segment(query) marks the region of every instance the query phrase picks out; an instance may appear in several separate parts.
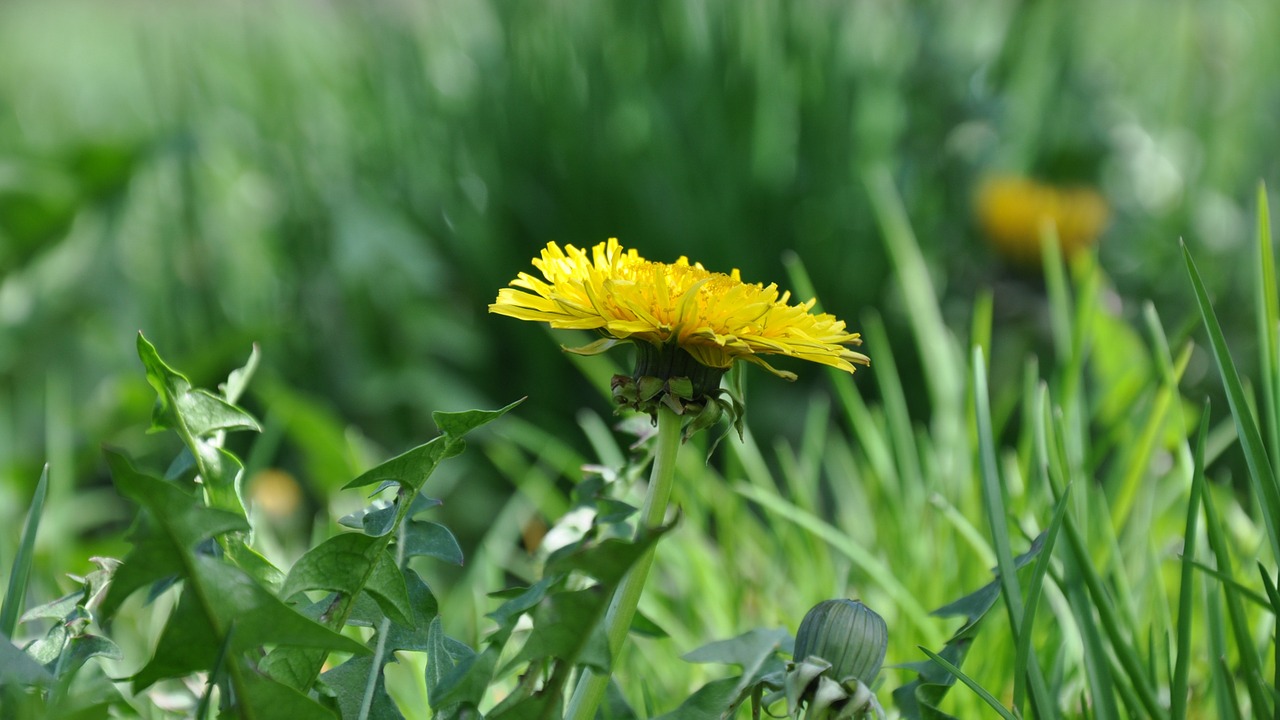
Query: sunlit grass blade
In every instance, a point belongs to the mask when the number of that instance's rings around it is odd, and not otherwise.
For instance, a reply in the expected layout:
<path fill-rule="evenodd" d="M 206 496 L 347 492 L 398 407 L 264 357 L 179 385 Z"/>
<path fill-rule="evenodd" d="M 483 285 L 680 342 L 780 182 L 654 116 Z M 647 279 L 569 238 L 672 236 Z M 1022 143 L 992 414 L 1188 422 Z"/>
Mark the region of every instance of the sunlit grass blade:
<path fill-rule="evenodd" d="M 1032 702 L 1038 718 L 1058 717 L 1057 706 L 1049 692 L 1038 664 L 1034 664 L 1031 645 L 1033 628 L 1044 583 L 1051 563 L 1053 550 L 1065 517 L 1071 485 L 1064 487 L 1063 497 L 1055 504 L 1054 513 L 1047 529 L 1043 548 L 1032 570 L 1021 627 L 1018 634 L 1014 668 L 1015 677 L 1014 694 L 1014 707 L 1020 709 L 1026 692 L 1026 683 L 1029 679 Z"/>
<path fill-rule="evenodd" d="M 23 529 L 20 543 L 11 568 L 8 585 L 3 603 L 0 607 L 0 631 L 7 639 L 13 636 L 26 592 L 34 557 L 34 547 L 48 488 L 48 465 L 46 464 L 38 481 Z"/>
<path fill-rule="evenodd" d="M 1034 653 L 1023 640 L 1024 622 L 1024 608 L 1010 541 L 1004 487 L 999 475 L 994 439 L 991 426 L 986 365 L 981 347 L 973 347 L 972 378 L 978 436 L 979 461 L 983 502 L 991 532 L 1005 605 L 1014 642 L 1019 647 L 1028 646 L 1022 664 L 1016 668 L 1019 678 L 1015 680 L 1015 687 L 1019 686 L 1023 670 L 1028 672 L 1027 680 L 1032 687 L 1037 705 L 1047 698 L 1047 689 Z"/>
<path fill-rule="evenodd" d="M 926 654 L 931 660 L 939 665 L 967 686 L 1003 718 L 1007 720 L 1018 720 L 1018 716 L 1006 708 L 988 691 L 957 667 L 936 653 L 922 646 L 918 646 L 920 650 Z"/>
<path fill-rule="evenodd" d="M 1256 289 L 1258 333 L 1260 360 L 1259 366 L 1264 397 L 1263 406 L 1270 458 L 1273 468 L 1280 465 L 1280 399 L 1277 395 L 1280 390 L 1280 295 L 1277 291 L 1274 252 L 1272 241 L 1268 203 L 1265 183 L 1260 182 L 1257 191 L 1257 228 L 1258 272 Z"/>
<path fill-rule="evenodd" d="M 1263 710 L 1270 707 L 1271 696 L 1263 686 L 1262 661 L 1250 630 L 1241 595 L 1234 582 L 1222 582 L 1226 611 L 1226 618 L 1235 643 L 1237 657 L 1241 667 L 1239 673 L 1242 677 L 1250 697 L 1255 716 L 1261 717 L 1268 713 Z M 1213 498 L 1213 494 L 1207 487 L 1202 496 L 1205 511 L 1206 531 L 1209 547 L 1214 556 L 1219 572 L 1231 576 L 1234 571 L 1226 533 Z"/>
<path fill-rule="evenodd" d="M 835 369 L 829 369 L 827 376 L 836 392 L 836 399 L 864 453 L 879 475 L 884 478 L 896 477 L 897 471 L 893 463 L 892 434 L 874 420 L 851 375 Z M 792 252 L 781 258 L 797 296 L 818 301 L 814 308 L 815 313 L 822 311 L 822 302 L 814 291 L 813 282 L 799 257 Z M 881 369 L 876 356 L 872 355 L 872 363 L 876 364 L 877 378 Z"/>
<path fill-rule="evenodd" d="M 1143 316 L 1153 350 L 1151 355 L 1155 361 L 1162 382 L 1170 386 L 1177 386 L 1178 379 L 1170 343 L 1165 331 L 1154 303 L 1146 302 L 1143 308 Z M 1178 442 L 1176 450 L 1178 460 L 1185 469 L 1186 477 L 1191 476 L 1193 466 L 1191 449 L 1189 442 Z M 1178 429 L 1180 437 L 1185 438 L 1188 434 L 1185 417 L 1180 408 L 1176 408 L 1172 417 Z M 1190 352 L 1194 345 L 1188 340 L 1183 343 L 1183 353 Z M 1204 461 L 1207 467 L 1210 457 L 1206 455 Z M 1209 447 L 1206 443 L 1206 453 Z"/>
<path fill-rule="evenodd" d="M 958 370 L 962 356 L 942 316 L 939 301 L 905 207 L 888 168 L 880 164 L 868 170 L 864 178 L 871 203 L 889 256 L 899 280 L 923 366 L 931 369 L 925 378 L 936 412 L 955 406 L 963 389 L 963 381 Z"/>
<path fill-rule="evenodd" d="M 1226 660 L 1229 644 L 1221 608 L 1221 594 L 1213 590 L 1210 584 L 1206 605 L 1210 646 L 1210 656 L 1215 659 L 1211 666 L 1214 699 L 1218 717 L 1243 720 L 1244 716 L 1238 699 L 1232 672 Z M 1202 497 L 1208 497 L 1209 493 L 1205 492 Z M 1206 520 L 1208 515 L 1208 510 L 1206 506 Z"/>
<path fill-rule="evenodd" d="M 1266 567 L 1259 563 L 1259 570 L 1270 603 L 1272 615 L 1280 616 L 1280 591 L 1277 587 L 1277 583 L 1272 578 Z M 1272 687 L 1273 693 L 1280 692 L 1280 624 L 1274 629 L 1273 642 L 1273 670 L 1275 674 Z M 1280 718 L 1280 698 L 1277 698 L 1276 716 Z"/>
<path fill-rule="evenodd" d="M 1172 720 L 1183 720 L 1186 716 L 1189 672 L 1191 661 L 1191 639 L 1193 620 L 1194 582 L 1194 570 L 1201 499 L 1205 484 L 1204 457 L 1206 439 L 1210 422 L 1210 404 L 1206 400 L 1195 447 L 1191 493 L 1187 508 L 1182 558 L 1178 607 L 1175 668 L 1171 677 L 1170 692 L 1170 716 Z"/>
<path fill-rule="evenodd" d="M 1146 473 L 1171 409 L 1180 410 L 1176 404 L 1181 398 L 1177 384 L 1191 359 L 1192 347 L 1187 345 L 1176 361 L 1172 378 L 1158 388 L 1154 402 L 1139 436 L 1130 449 L 1130 462 L 1119 484 L 1116 499 L 1112 505 L 1111 518 L 1113 527 L 1122 528 L 1130 516 Z"/>
<path fill-rule="evenodd" d="M 1071 555 L 1069 566 L 1075 569 L 1088 595 L 1080 592 L 1079 586 L 1068 580 L 1068 594 L 1078 615 L 1082 632 L 1086 633 L 1086 645 L 1090 644 L 1088 634 L 1095 632 L 1090 615 L 1096 610 L 1102 633 L 1124 673 L 1111 679 L 1112 672 L 1106 652 L 1093 652 L 1085 661 L 1091 665 L 1091 679 L 1104 686 L 1123 679 L 1130 683 L 1144 712 L 1148 717 L 1163 718 L 1165 713 L 1147 676 L 1146 669 L 1136 653 L 1111 596 L 1096 569 L 1091 563 L 1087 545 L 1073 515 L 1068 512 L 1064 522 Z M 1051 428 L 1058 457 L 1064 457 L 1067 451 L 1061 423 L 1053 423 Z M 1060 500 L 1065 491 L 1062 481 L 1064 468 L 1059 467 L 1057 471 L 1049 474 L 1051 480 L 1057 477 L 1052 490 Z"/>
<path fill-rule="evenodd" d="M 944 640 L 929 614 L 913 595 L 897 578 L 894 572 L 870 550 L 860 545 L 837 528 L 811 513 L 807 512 L 773 492 L 759 486 L 739 482 L 733 489 L 748 499 L 759 504 L 767 511 L 804 529 L 827 543 L 850 560 L 899 605 L 905 615 L 931 645 L 941 645 Z"/>
<path fill-rule="evenodd" d="M 878 313 L 869 312 L 864 315 L 866 333 L 870 346 L 868 353 L 876 370 L 874 374 L 879 389 L 887 423 L 888 437 L 894 448 L 899 482 L 905 491 L 916 496 L 903 498 L 908 507 L 918 507 L 922 505 L 923 485 L 918 450 L 902 382 L 890 350 L 888 335 L 883 322 Z"/>
<path fill-rule="evenodd" d="M 1198 560 L 1194 560 L 1190 563 L 1195 569 L 1206 575 L 1215 579 L 1224 585 L 1229 585 L 1232 589 L 1241 599 L 1269 612 L 1272 608 L 1270 601 L 1265 595 L 1245 586 L 1235 575 L 1232 571 L 1216 568 Z"/>
<path fill-rule="evenodd" d="M 1059 362 L 1065 363 L 1070 356 L 1072 319 L 1071 298 L 1066 276 L 1065 264 L 1063 260 L 1056 230 L 1050 226 L 1042 235 L 1042 262 L 1050 313 L 1050 325 L 1054 342 L 1054 349 L 1056 357 Z"/>
<path fill-rule="evenodd" d="M 1280 559 L 1280 528 L 1277 523 L 1280 518 L 1280 493 L 1258 426 L 1250 412 L 1244 388 L 1233 361 L 1219 322 L 1189 250 L 1184 243 L 1182 247 L 1185 262 L 1215 358 L 1225 387 L 1230 408 L 1244 453 L 1251 483 L 1265 522 L 1273 558 Z"/>

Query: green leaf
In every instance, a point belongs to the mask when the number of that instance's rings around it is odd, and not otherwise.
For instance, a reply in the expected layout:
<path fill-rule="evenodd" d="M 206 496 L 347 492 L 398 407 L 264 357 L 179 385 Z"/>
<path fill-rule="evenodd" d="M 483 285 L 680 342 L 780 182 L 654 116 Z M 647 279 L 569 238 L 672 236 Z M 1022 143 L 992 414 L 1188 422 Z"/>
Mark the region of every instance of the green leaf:
<path fill-rule="evenodd" d="M 49 628 L 45 636 L 38 639 L 26 647 L 26 652 L 34 659 L 44 665 L 52 671 L 58 658 L 71 640 L 71 628 L 61 622 Z"/>
<path fill-rule="evenodd" d="M 37 483 L 24 525 L 20 543 L 12 565 L 4 601 L 0 606 L 0 634 L 7 638 L 13 637 L 24 596 L 25 597 L 34 555 L 34 547 L 48 486 L 48 465 L 46 464 Z"/>
<path fill-rule="evenodd" d="M 322 589 L 341 593 L 352 598 L 366 590 L 385 613 L 398 623 L 411 624 L 412 613 L 403 577 L 390 554 L 384 550 L 385 544 L 380 538 L 354 533 L 345 533 L 330 538 L 303 555 L 290 570 L 280 591 L 280 597 L 289 598 L 305 590 Z"/>
<path fill-rule="evenodd" d="M 424 581 L 412 569 L 404 569 L 403 574 L 413 615 L 413 622 L 412 626 L 393 623 L 387 631 L 384 644 L 389 651 L 404 651 L 427 652 L 431 649 L 430 628 L 438 619 L 438 603 L 434 595 Z"/>
<path fill-rule="evenodd" d="M 227 381 L 220 386 L 224 400 L 232 404 L 236 403 L 247 387 L 260 362 L 260 354 L 258 345 L 254 343 L 251 348 L 251 353 L 245 365 L 231 372 L 228 377 Z"/>
<path fill-rule="evenodd" d="M 120 648 L 113 642 L 105 637 L 89 634 L 83 634 L 72 637 L 62 653 L 57 663 L 56 674 L 60 677 L 74 675 L 85 662 L 94 657 L 100 656 L 118 660 L 123 658 L 123 654 Z"/>
<path fill-rule="evenodd" d="M 344 485 L 342 489 L 352 489 L 389 481 L 402 483 L 418 491 L 441 461 L 461 453 L 463 449 L 462 443 L 445 435 L 441 435 L 377 466 Z"/>
<path fill-rule="evenodd" d="M 713 642 L 702 646 L 682 656 L 687 662 L 698 663 L 721 663 L 749 667 L 758 664 L 761 657 L 765 657 L 780 651 L 790 651 L 793 640 L 786 628 L 759 628 L 730 639 Z"/>
<path fill-rule="evenodd" d="M 241 717 L 252 718 L 288 718 L 292 720 L 336 720 L 333 713 L 306 695 L 257 672 L 245 670 L 241 690 L 248 699 L 236 708 L 241 711 Z"/>
<path fill-rule="evenodd" d="M 442 681 L 452 673 L 457 667 L 474 662 L 477 654 L 470 646 L 446 635 L 440 618 L 436 616 L 430 623 L 427 635 L 427 651 L 426 683 L 432 702 L 432 708 L 436 707 L 434 700 L 436 692 Z"/>
<path fill-rule="evenodd" d="M 194 438 L 206 437 L 219 430 L 246 430 L 261 431 L 261 427 L 253 417 L 243 410 L 205 390 L 193 388 L 188 378 L 174 370 L 161 359 L 153 345 L 139 332 L 137 343 L 138 353 L 145 367 L 148 381 L 157 392 L 158 402 L 152 425 L 158 429 L 175 429 Z"/>
<path fill-rule="evenodd" d="M 531 695 L 520 698 L 516 696 L 509 696 L 507 700 L 492 709 L 487 717 L 493 720 L 546 720 L 550 718 L 559 718 L 561 699 L 557 696 L 540 690 Z"/>
<path fill-rule="evenodd" d="M 160 679 L 176 677 L 212 667 L 222 643 L 233 624 L 235 628 L 230 647 L 231 653 L 239 653 L 266 645 L 290 645 L 363 654 L 368 652 L 362 644 L 326 628 L 287 606 L 241 570 L 214 558 L 202 556 L 195 558 L 195 571 L 187 581 L 177 606 L 167 622 L 151 661 L 133 679 L 135 691 L 139 691 Z"/>
<path fill-rule="evenodd" d="M 490 644 L 482 653 L 461 659 L 452 669 L 445 673 L 435 686 L 428 684 L 429 703 L 432 709 L 439 712 L 456 705 L 473 708 L 481 702 L 488 690 L 500 655 L 500 648 Z"/>
<path fill-rule="evenodd" d="M 739 678 L 727 678 L 709 682 L 698 690 L 673 711 L 659 716 L 654 720 L 721 720 L 737 700 Z"/>
<path fill-rule="evenodd" d="M 721 663 L 741 666 L 743 672 L 733 695 L 740 700 L 749 689 L 767 675 L 785 672 L 785 666 L 778 656 L 779 651 L 792 652 L 793 638 L 785 628 L 766 629 L 759 628 L 730 639 L 711 643 L 684 655 L 686 661 L 698 663 Z"/>
<path fill-rule="evenodd" d="M 85 594 L 84 588 L 29 610 L 17 621 L 21 623 L 26 623 L 34 620 L 45 619 L 63 621 L 82 603 Z"/>
<path fill-rule="evenodd" d="M 522 398 L 500 409 L 493 411 L 472 410 L 459 412 L 449 412 L 437 411 L 433 413 L 433 419 L 442 433 L 456 439 L 479 427 L 499 418 L 523 402 Z"/>
<path fill-rule="evenodd" d="M 433 522 L 411 521 L 407 523 L 404 537 L 405 543 L 404 552 L 405 556 L 429 556 L 459 566 L 463 565 L 463 555 L 460 545 L 452 533 L 444 526 Z"/>
<path fill-rule="evenodd" d="M 0 638 L 0 687 L 12 685 L 35 686 L 42 687 L 51 685 L 55 679 L 52 673 L 39 662 L 22 650 L 13 645 L 8 639 Z"/>
<path fill-rule="evenodd" d="M 296 645 L 361 653 L 363 646 L 324 627 L 290 609 L 244 571 L 215 558 L 196 554 L 195 546 L 226 531 L 246 529 L 245 519 L 230 512 L 202 507 L 196 499 L 174 485 L 136 471 L 124 456 L 108 449 L 107 460 L 120 493 L 138 502 L 145 509 L 133 538 L 134 548 L 117 571 L 101 607 L 108 617 L 123 599 L 142 586 L 171 576 L 184 580 L 182 594 L 160 637 L 154 656 L 134 678 L 134 688 L 143 688 L 158 680 L 210 668 L 235 622 L 232 651 L 239 652 L 265 644 Z"/>
<path fill-rule="evenodd" d="M 310 550 L 297 560 L 288 573 L 280 592 L 282 598 L 290 598 L 302 591 L 315 589 L 332 590 L 352 597 L 361 591 L 381 553 L 381 544 L 378 538 L 356 533 L 343 533 L 330 538 Z"/>
<path fill-rule="evenodd" d="M 657 639 L 665 639 L 669 637 L 669 634 L 653 620 L 637 610 L 630 628 L 630 632 L 639 636 Z"/>
<path fill-rule="evenodd" d="M 592 618 L 602 617 L 611 596 L 594 587 L 585 590 L 552 594 L 546 598 L 533 613 L 533 629 L 524 645 L 511 664 L 551 658 L 588 666 L 604 672 L 609 672 L 611 662 L 607 639 L 599 623 L 587 623 Z"/>
<path fill-rule="evenodd" d="M 553 554 L 546 563 L 546 571 L 548 575 L 576 570 L 595 578 L 603 585 L 611 587 L 617 585 L 625 575 L 661 537 L 673 529 L 677 521 L 670 524 L 644 531 L 643 535 L 634 541 L 620 538 L 610 538 L 597 543 L 580 543 Z"/>
<path fill-rule="evenodd" d="M 443 505 L 442 501 L 438 499 L 429 497 L 423 494 L 419 493 L 413 496 L 407 516 L 408 518 L 416 518 L 422 513 L 426 512 Z"/>
<path fill-rule="evenodd" d="M 547 594 L 553 586 L 563 581 L 563 576 L 552 575 L 548 573 L 543 579 L 512 597 L 487 615 L 498 623 L 500 633 L 504 630 L 509 633 L 520 616 L 537 606 Z"/>
<path fill-rule="evenodd" d="M 173 575 L 182 575 L 188 567 L 196 546 L 206 540 L 228 532 L 249 529 L 245 519 L 231 512 L 204 507 L 194 497 L 175 485 L 137 471 L 123 453 L 107 448 L 104 452 L 115 483 L 121 494 L 140 505 L 146 511 L 132 538 L 134 547 L 117 570 L 100 609 L 104 616 L 110 617 L 123 600 L 142 586 Z"/>
<path fill-rule="evenodd" d="M 394 530 L 398 508 L 392 504 L 374 510 L 362 516 L 362 530 L 366 533 L 373 536 L 383 536 Z"/>
<path fill-rule="evenodd" d="M 315 668 L 321 667 L 328 654 L 327 651 L 310 648 L 278 646 L 269 652 L 259 665 L 259 669 L 274 680 L 294 689 L 309 687 L 314 678 Z"/>
<path fill-rule="evenodd" d="M 413 623 L 413 613 L 404 576 L 391 553 L 383 550 L 364 588 L 374 599 L 385 614 L 396 623 L 412 627 Z"/>
<path fill-rule="evenodd" d="M 374 666 L 374 658 L 367 656 L 353 658 L 321 675 L 321 679 L 334 691 L 343 719 L 399 720 L 403 717 L 386 690 L 382 665 Z"/>

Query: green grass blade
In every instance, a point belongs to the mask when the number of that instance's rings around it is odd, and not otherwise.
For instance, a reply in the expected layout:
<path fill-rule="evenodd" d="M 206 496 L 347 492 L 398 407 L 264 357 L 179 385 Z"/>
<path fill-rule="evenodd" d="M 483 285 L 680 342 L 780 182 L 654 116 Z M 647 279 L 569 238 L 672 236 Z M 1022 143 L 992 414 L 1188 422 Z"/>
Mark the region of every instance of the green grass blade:
<path fill-rule="evenodd" d="M 1064 365 L 1071 355 L 1072 319 L 1070 292 L 1068 286 L 1065 267 L 1060 250 L 1056 230 L 1051 229 L 1042 237 L 1042 261 L 1050 312 L 1050 323 L 1054 344 L 1055 357 Z"/>
<path fill-rule="evenodd" d="M 1075 610 L 1082 615 L 1080 622 L 1082 631 L 1089 632 L 1091 628 L 1088 616 L 1095 609 L 1104 635 L 1123 671 L 1123 676 L 1131 684 L 1141 706 L 1149 718 L 1164 718 L 1165 714 L 1148 679 L 1145 669 L 1125 632 L 1125 626 L 1100 575 L 1090 561 L 1090 555 L 1082 534 L 1073 516 L 1068 512 L 1064 521 L 1074 567 L 1083 583 L 1090 601 Z M 1104 655 L 1094 657 L 1093 661 L 1102 665 L 1094 667 L 1094 677 L 1105 683 L 1104 675 L 1111 675 L 1111 667 Z M 1061 423 L 1053 424 L 1058 456 L 1065 456 L 1066 450 Z M 1084 596 L 1077 591 L 1074 595 L 1073 605 L 1079 605 Z M 1053 489 L 1061 500 L 1065 491 L 1060 486 Z"/>
<path fill-rule="evenodd" d="M 1255 716 L 1262 717 L 1264 708 L 1269 708 L 1270 695 L 1262 685 L 1262 660 L 1254 643 L 1245 612 L 1241 595 L 1234 582 L 1222 582 L 1228 625 L 1233 634 L 1240 665 L 1240 672 L 1250 697 Z M 1205 511 L 1206 528 L 1209 547 L 1215 558 L 1218 571 L 1228 576 L 1232 575 L 1233 567 L 1225 529 L 1213 499 L 1213 493 L 1207 491 L 1202 494 Z"/>
<path fill-rule="evenodd" d="M 886 249 L 899 280 L 923 366 L 930 369 L 925 378 L 936 413 L 953 408 L 963 394 L 963 381 L 959 371 L 963 353 L 957 348 L 942 316 L 939 301 L 904 204 L 887 167 L 879 165 L 868 170 L 864 178 L 873 211 L 881 231 Z"/>
<path fill-rule="evenodd" d="M 967 686 L 1003 718 L 1007 720 L 1018 720 L 1018 716 L 1003 706 L 993 695 L 965 673 L 959 668 L 939 655 L 922 646 L 918 646 L 928 657 Z"/>
<path fill-rule="evenodd" d="M 1266 567 L 1259 563 L 1259 569 L 1271 607 L 1272 614 L 1280 617 L 1280 591 L 1277 587 L 1276 581 L 1272 579 Z M 1280 692 L 1280 625 L 1274 629 L 1273 648 L 1273 670 L 1275 674 L 1272 687 L 1273 692 Z M 1280 702 L 1278 702 L 1275 712 L 1275 717 L 1280 720 Z"/>
<path fill-rule="evenodd" d="M 1217 580 L 1223 584 L 1231 586 L 1232 590 L 1242 599 L 1250 602 L 1258 607 L 1270 612 L 1272 608 L 1270 601 L 1266 596 L 1245 586 L 1234 576 L 1232 572 L 1213 567 L 1200 561 L 1192 560 L 1191 564 L 1195 569 Z"/>
<path fill-rule="evenodd" d="M 1268 202 L 1265 184 L 1260 182 L 1257 193 L 1257 225 L 1258 271 L 1256 293 L 1261 376 L 1264 398 L 1263 406 L 1265 415 L 1268 445 L 1272 467 L 1280 466 L 1280 400 L 1277 395 L 1280 390 L 1280 340 L 1277 336 L 1280 331 L 1280 295 L 1277 291 L 1274 252 L 1272 244 Z"/>
<path fill-rule="evenodd" d="M 1211 588 L 1207 595 L 1206 605 L 1209 635 L 1210 656 L 1216 660 L 1212 663 L 1213 694 L 1218 718 L 1243 720 L 1244 716 L 1236 692 L 1233 675 L 1226 661 L 1229 644 L 1221 607 L 1221 594 Z M 1206 506 L 1205 512 L 1207 520 L 1209 510 Z M 1205 492 L 1203 497 L 1208 497 L 1209 493 Z"/>
<path fill-rule="evenodd" d="M 34 547 L 40 521 L 47 494 L 49 469 L 46 463 L 37 484 L 24 526 L 19 547 L 14 559 L 4 600 L 0 608 L 0 632 L 7 638 L 12 639 L 26 592 L 34 557 Z"/>
<path fill-rule="evenodd" d="M 1191 255 L 1184 242 L 1182 247 L 1184 258 L 1204 324 L 1208 332 L 1214 356 L 1224 383 L 1230 408 L 1244 452 L 1251 483 L 1265 522 L 1273 557 L 1280 560 L 1280 528 L 1276 525 L 1280 514 L 1280 492 L 1256 422 L 1249 411 L 1244 388 L 1232 359 L 1215 312 Z"/>
<path fill-rule="evenodd" d="M 1157 389 L 1155 401 L 1138 438 L 1131 448 L 1130 462 L 1119 485 L 1117 498 L 1112 507 L 1111 518 L 1113 527 L 1122 528 L 1130 516 L 1147 472 L 1171 408 L 1179 411 L 1175 403 L 1181 399 L 1177 384 L 1183 375 L 1192 355 L 1192 346 L 1187 346 L 1177 359 L 1172 378 L 1167 380 Z"/>
<path fill-rule="evenodd" d="M 761 506 L 767 511 L 802 528 L 825 542 L 849 559 L 901 607 L 903 613 L 930 644 L 941 645 L 945 639 L 939 634 L 936 622 L 930 618 L 930 614 L 898 579 L 893 571 L 871 550 L 860 545 L 842 531 L 818 517 L 798 507 L 776 493 L 763 487 L 743 482 L 733 486 L 736 492 Z"/>
<path fill-rule="evenodd" d="M 889 348 L 888 333 L 878 313 L 869 312 L 865 314 L 866 335 L 871 345 L 869 352 L 875 371 L 873 375 L 879 389 L 887 423 L 888 436 L 894 450 L 899 481 L 908 497 L 903 498 L 908 507 L 918 507 L 922 505 L 925 491 L 915 437 L 901 379 Z"/>
<path fill-rule="evenodd" d="M 972 377 L 975 413 L 978 433 L 979 466 L 983 504 L 987 517 L 996 554 L 998 571 L 1010 628 L 1015 644 L 1019 644 L 1023 622 L 1023 606 L 1016 568 L 1014 564 L 1004 497 L 1005 491 L 999 475 L 995 446 L 991 425 L 986 366 L 981 347 L 974 347 L 972 358 Z M 1028 656 L 1028 667 L 1039 668 L 1033 656 Z"/>
<path fill-rule="evenodd" d="M 1039 665 L 1033 662 L 1031 636 L 1044 583 L 1051 562 L 1053 550 L 1065 517 L 1071 485 L 1064 487 L 1063 497 L 1056 503 L 1051 521 L 1046 531 L 1046 539 L 1032 571 L 1021 628 L 1018 634 L 1014 670 L 1015 674 L 1014 707 L 1020 709 L 1025 691 L 1023 683 L 1025 677 L 1029 683 L 1035 715 L 1040 718 L 1049 718 L 1058 716 L 1056 703 L 1049 692 Z"/>
<path fill-rule="evenodd" d="M 986 365 L 982 348 L 976 345 L 973 349 L 972 372 L 972 386 L 978 437 L 982 496 L 991 531 L 1010 628 L 1016 646 L 1019 650 L 1014 672 L 1016 707 L 1021 705 L 1024 680 L 1031 685 L 1034 704 L 1042 717 L 1047 717 L 1048 708 L 1052 707 L 1044 677 L 1031 645 L 1029 637 L 1030 625 L 1027 621 L 1010 543 L 1004 492 L 996 461 L 995 441 L 991 424 Z M 1038 598 L 1039 584 L 1043 579 L 1054 537 L 1049 536 L 1049 551 L 1042 550 L 1038 561 L 1039 577 L 1031 582 L 1033 597 Z M 1066 506 L 1065 499 L 1060 500 L 1052 531 L 1055 536 Z"/>
<path fill-rule="evenodd" d="M 1194 560 L 1196 552 L 1199 511 L 1204 485 L 1204 453 L 1210 418 L 1210 404 L 1206 401 L 1195 448 L 1191 493 L 1187 509 L 1182 558 L 1176 638 L 1176 660 L 1170 688 L 1170 716 L 1172 720 L 1185 720 L 1187 708 L 1188 681 L 1191 658 L 1191 636 L 1193 619 L 1194 581 Z"/>

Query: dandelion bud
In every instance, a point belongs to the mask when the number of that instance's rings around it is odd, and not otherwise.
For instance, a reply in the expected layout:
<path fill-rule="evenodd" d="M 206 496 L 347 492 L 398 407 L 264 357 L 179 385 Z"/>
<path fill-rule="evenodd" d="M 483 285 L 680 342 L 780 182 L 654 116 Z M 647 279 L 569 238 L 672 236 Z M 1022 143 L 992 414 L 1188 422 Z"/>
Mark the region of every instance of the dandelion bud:
<path fill-rule="evenodd" d="M 872 684 L 885 658 L 887 646 L 887 626 L 883 619 L 859 600 L 835 599 L 819 603 L 806 614 L 797 633 L 794 656 L 798 662 L 815 656 L 831 664 L 831 677 L 840 681 L 853 678 L 868 686 Z"/>

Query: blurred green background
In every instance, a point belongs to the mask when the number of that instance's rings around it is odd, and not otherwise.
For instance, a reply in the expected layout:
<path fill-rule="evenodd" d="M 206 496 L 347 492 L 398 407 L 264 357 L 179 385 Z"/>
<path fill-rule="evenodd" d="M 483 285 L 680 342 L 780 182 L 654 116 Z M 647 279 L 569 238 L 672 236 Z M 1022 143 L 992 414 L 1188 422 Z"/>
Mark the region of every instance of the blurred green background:
<path fill-rule="evenodd" d="M 1271 0 L 1080 2 L 946 1 L 559 2 L 42 2 L 0 2 L 0 524 L 16 528 L 42 463 L 50 460 L 54 485 L 41 545 L 49 571 L 85 571 L 89 552 L 120 553 L 118 531 L 132 512 L 111 491 L 99 449 L 104 441 L 158 459 L 175 450 L 143 435 L 153 400 L 132 348 L 139 329 L 198 384 L 213 386 L 259 342 L 265 363 L 246 403 L 268 426 L 249 457 L 250 471 L 280 467 L 297 477 L 314 507 L 371 460 L 434 436 L 430 411 L 499 406 L 527 394 L 519 415 L 585 448 L 573 418 L 582 406 L 608 413 L 607 402 L 537 326 L 487 314 L 486 305 L 549 239 L 588 247 L 613 235 L 656 261 L 687 255 L 713 269 L 739 268 L 746 280 L 787 283 L 782 259 L 794 252 L 806 266 L 825 307 L 857 328 L 869 307 L 907 344 L 903 309 L 863 180 L 867 168 L 888 167 L 900 188 L 948 318 L 962 335 L 976 290 L 996 290 L 997 359 L 1014 368 L 1047 337 L 1039 274 L 1011 265 L 987 246 L 974 220 L 973 197 L 982 177 L 1007 173 L 1095 187 L 1112 208 L 1099 251 L 1121 317 L 1151 298 L 1174 326 L 1190 318 L 1192 299 L 1180 266 L 1179 237 L 1192 245 L 1245 364 L 1252 355 L 1252 318 L 1231 318 L 1232 307 L 1247 307 L 1254 190 L 1259 179 L 1276 181 L 1280 130 L 1280 5 Z M 508 487 L 478 454 L 471 470 L 457 472 L 445 522 L 465 536 L 484 527 Z M 752 382 L 750 421 L 760 435 L 794 431 L 810 393 L 757 373 Z M 1208 356 L 1199 355 L 1188 373 L 1189 386 L 1213 380 Z M 909 391 L 925 368 L 909 353 L 899 361 Z M 919 418 L 930 412 L 922 391 L 910 400 Z M 822 373 L 789 365 L 812 384 Z"/>

